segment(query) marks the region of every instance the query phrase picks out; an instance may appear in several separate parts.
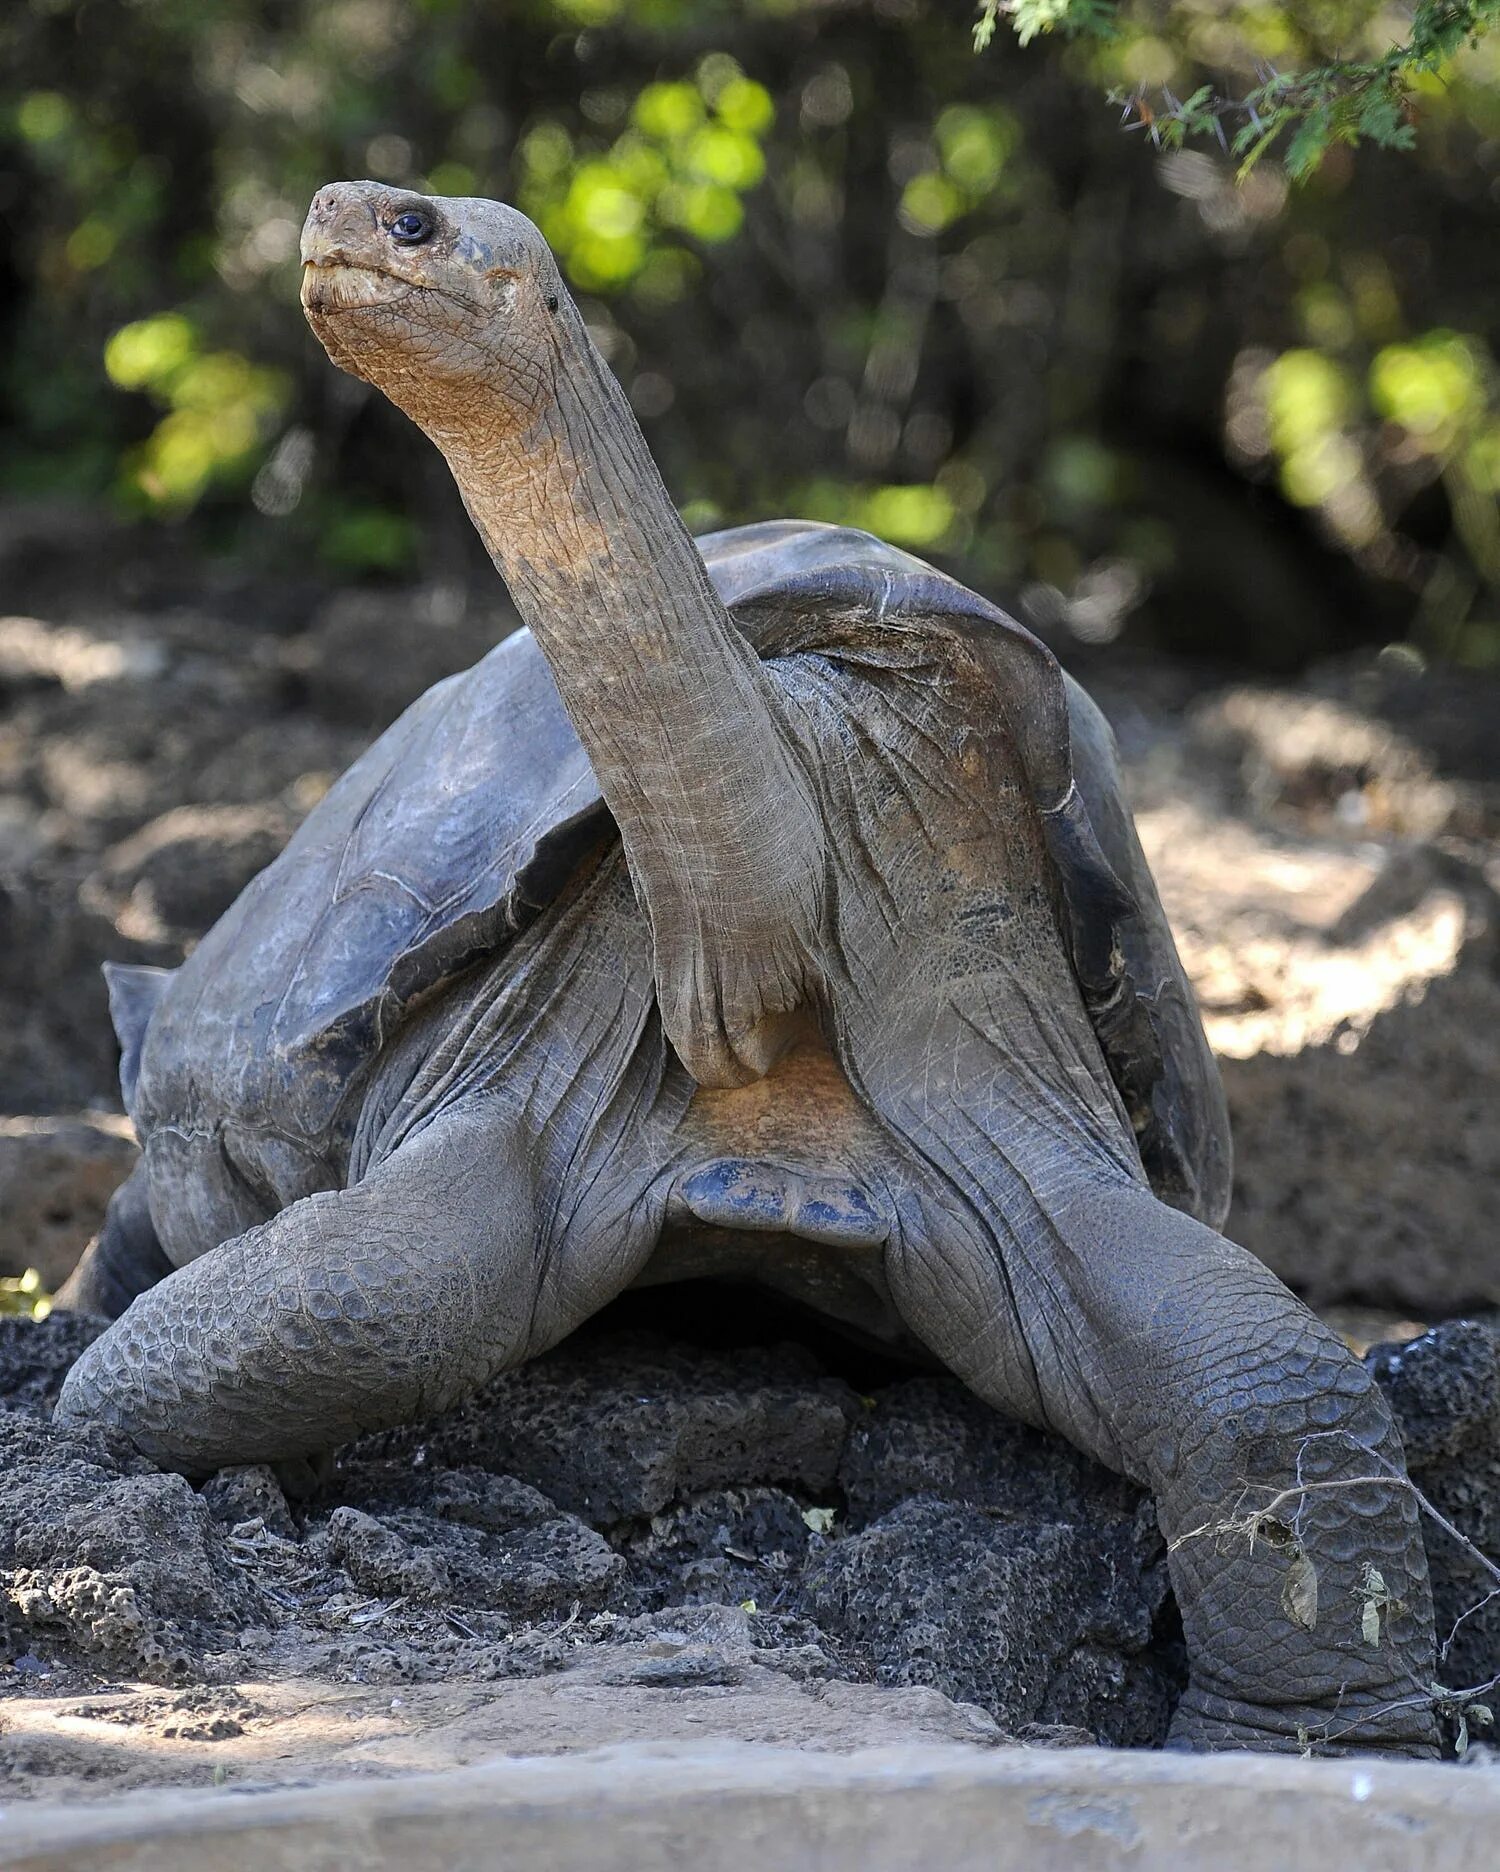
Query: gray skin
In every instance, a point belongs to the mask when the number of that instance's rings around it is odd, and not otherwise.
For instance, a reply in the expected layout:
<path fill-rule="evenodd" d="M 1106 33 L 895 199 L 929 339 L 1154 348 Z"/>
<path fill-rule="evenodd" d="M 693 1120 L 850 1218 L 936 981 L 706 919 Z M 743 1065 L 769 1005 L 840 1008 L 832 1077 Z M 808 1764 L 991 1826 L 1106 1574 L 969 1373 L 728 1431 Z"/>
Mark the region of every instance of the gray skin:
<path fill-rule="evenodd" d="M 1222 1091 L 1129 816 L 1107 727 L 1041 644 L 971 592 L 864 534 L 784 522 L 691 540 L 537 230 L 505 205 L 425 198 L 364 181 L 320 190 L 304 230 L 303 305 L 333 362 L 383 389 L 438 445 L 529 628 L 419 701 L 350 771 L 178 972 L 113 971 L 124 1093 L 145 1150 L 66 1298 L 117 1317 L 69 1376 L 58 1417 L 115 1425 L 156 1462 L 197 1473 L 225 1463 L 311 1458 L 362 1431 L 423 1418 L 552 1345 L 626 1287 L 707 1274 L 761 1281 L 890 1343 L 920 1344 L 993 1405 L 1061 1435 L 1154 1492 L 1184 1623 L 1192 1677 L 1171 1731 L 1176 1746 L 1432 1750 L 1432 1625 L 1425 1559 L 1396 1431 L 1363 1367 L 1256 1259 L 1221 1236 L 1230 1162 Z M 1360 1630 L 1371 1567 L 1391 1597 L 1374 1644 Z"/>

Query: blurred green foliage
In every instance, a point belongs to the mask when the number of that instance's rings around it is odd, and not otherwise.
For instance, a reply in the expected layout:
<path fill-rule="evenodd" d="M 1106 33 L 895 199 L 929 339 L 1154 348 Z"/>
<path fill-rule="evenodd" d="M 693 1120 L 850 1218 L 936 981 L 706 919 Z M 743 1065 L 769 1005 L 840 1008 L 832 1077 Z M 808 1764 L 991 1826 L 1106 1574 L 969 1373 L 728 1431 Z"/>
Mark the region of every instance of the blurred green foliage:
<path fill-rule="evenodd" d="M 168 312 L 131 322 L 115 331 L 104 346 L 103 361 L 109 380 L 121 390 L 145 392 L 164 413 L 146 440 L 122 458 L 122 490 L 165 512 L 190 508 L 215 481 L 242 477 L 286 403 L 287 391 L 284 373 L 256 365 L 234 351 L 204 352 L 199 331 L 182 313 Z"/>
<path fill-rule="evenodd" d="M 1230 151 L 1183 145 L 1200 130 L 1243 131 L 1220 105 L 1280 78 L 1376 64 L 1416 29 L 1359 0 L 1324 5 L 1202 0 L 1146 5 L 1044 0 L 994 10 L 1017 28 L 976 59 L 967 8 L 923 0 L 256 0 L 14 0 L 0 19 L 0 215 L 6 230 L 0 336 L 1 490 L 13 497 L 110 498 L 144 519 L 291 571 L 320 565 L 332 574 L 485 576 L 455 496 L 432 452 L 366 388 L 331 371 L 295 308 L 297 228 L 317 184 L 344 175 L 516 200 L 548 234 L 693 526 L 792 512 L 862 524 L 1008 591 L 1034 624 L 1100 642 L 1129 626 L 1205 652 L 1284 663 L 1348 643 L 1410 633 L 1427 649 L 1481 660 L 1500 654 L 1500 418 L 1494 362 L 1500 301 L 1500 35 L 1450 59 L 1442 80 L 1403 66 L 1402 154 L 1350 149 L 1336 98 L 1306 185 L 1288 188 L 1284 136 L 1241 183 Z"/>
<path fill-rule="evenodd" d="M 1342 57 L 1299 70 L 1281 71 L 1263 60 L 1256 84 L 1236 98 L 1206 83 L 1181 100 L 1164 84 L 1153 91 L 1145 79 L 1131 92 L 1115 91 L 1113 97 L 1158 146 L 1180 147 L 1191 138 L 1214 138 L 1239 158 L 1242 178 L 1273 148 L 1284 141 L 1287 171 L 1299 181 L 1312 173 L 1335 146 L 1358 147 L 1364 140 L 1386 149 L 1409 149 L 1415 141 L 1412 100 L 1423 80 L 1441 80 L 1453 59 L 1500 25 L 1500 0 L 1418 0 L 1394 44 L 1389 10 L 1369 3 L 1352 16 L 1345 5 L 1312 10 L 1313 29 L 1335 34 L 1341 47 L 1353 37 L 1368 42 L 1369 58 Z M 978 51 L 989 49 L 1002 16 L 1008 19 L 1022 47 L 1051 32 L 1137 47 L 1164 29 L 1169 37 L 1180 37 L 1159 5 L 1122 5 L 1119 0 L 979 0 L 973 40 Z M 1212 10 L 1222 33 L 1226 19 L 1253 44 L 1261 35 L 1265 7 L 1180 8 L 1188 20 Z"/>
<path fill-rule="evenodd" d="M 634 281 L 644 299 L 666 304 L 691 288 L 701 269 L 680 235 L 711 246 L 734 238 L 743 224 L 742 196 L 764 179 L 762 141 L 774 122 L 775 107 L 766 88 L 746 78 L 735 60 L 722 54 L 703 59 L 693 81 L 657 82 L 644 85 L 628 108 L 628 127 L 600 154 L 578 148 L 564 123 L 544 119 L 529 130 L 520 145 L 517 203 L 538 223 L 576 287 L 610 292 Z"/>
<path fill-rule="evenodd" d="M 0 1278 L 0 1317 L 20 1317 L 38 1320 L 44 1319 L 52 1312 L 53 1298 L 43 1287 L 38 1269 L 28 1268 L 20 1276 Z"/>

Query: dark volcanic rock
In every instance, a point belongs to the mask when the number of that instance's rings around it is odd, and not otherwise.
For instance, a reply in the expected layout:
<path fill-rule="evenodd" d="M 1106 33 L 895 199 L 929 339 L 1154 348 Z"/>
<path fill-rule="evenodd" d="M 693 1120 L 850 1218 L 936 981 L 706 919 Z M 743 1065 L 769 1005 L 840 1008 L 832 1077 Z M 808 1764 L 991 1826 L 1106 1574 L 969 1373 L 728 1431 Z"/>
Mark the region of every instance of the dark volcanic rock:
<path fill-rule="evenodd" d="M 1367 1358 L 1369 1369 L 1386 1394 L 1401 1429 L 1409 1466 L 1414 1470 L 1449 1461 L 1494 1440 L 1500 1406 L 1500 1330 L 1479 1320 L 1451 1320 L 1408 1342 L 1373 1346 Z"/>
<path fill-rule="evenodd" d="M 471 1497 L 486 1478 L 508 1514 L 517 1483 L 490 1473 L 503 1463 L 606 1531 L 620 1557 L 621 1575 L 571 1589 L 584 1605 L 699 1608 L 728 1602 L 773 1615 L 802 1614 L 842 1670 L 902 1685 L 928 1685 L 989 1710 L 1005 1728 L 1082 1726 L 1110 1743 L 1159 1741 L 1180 1683 L 1161 1539 L 1145 1497 L 1055 1440 L 1000 1418 L 950 1379 L 906 1380 L 862 1404 L 800 1351 L 705 1354 L 633 1336 L 567 1348 L 502 1382 L 436 1425 L 362 1441 L 343 1466 L 341 1490 L 379 1516 L 381 1535 L 361 1525 L 360 1538 L 381 1565 L 351 1557 L 347 1531 L 338 1535 L 345 1568 L 370 1590 L 424 1592 L 411 1575 L 412 1553 L 433 1541 L 431 1515 L 476 1519 Z M 507 1593 L 452 1573 L 454 1601 L 520 1610 Z M 536 1496 L 519 1506 L 533 1517 L 551 1507 Z M 456 1566 L 452 1538 L 441 1544 L 446 1565 Z"/>
<path fill-rule="evenodd" d="M 232 1560 L 224 1536 L 205 1503 L 182 1477 L 157 1473 L 146 1462 L 118 1455 L 96 1431 L 62 1430 L 13 1412 L 0 1413 L 0 1564 L 8 1655 L 40 1644 L 160 1681 L 196 1675 L 204 1650 L 233 1642 L 232 1634 L 251 1624 L 267 1624 L 273 1614 L 256 1586 Z"/>
<path fill-rule="evenodd" d="M 1388 1398 L 1403 1434 L 1412 1479 L 1438 1512 L 1492 1560 L 1500 1555 L 1500 1328 L 1476 1320 L 1453 1320 L 1405 1344 L 1374 1346 L 1365 1361 Z M 1463 1546 L 1424 1516 L 1424 1536 L 1429 1556 L 1439 1651 L 1439 1680 L 1451 1689 L 1488 1682 L 1500 1669 L 1500 1600 L 1493 1577 Z"/>
<path fill-rule="evenodd" d="M 70 1368 L 90 1342 L 104 1329 L 105 1322 L 77 1315 L 55 1314 L 40 1322 L 17 1317 L 0 1317 L 0 1410 L 49 1415 Z"/>
<path fill-rule="evenodd" d="M 365 1592 L 409 1597 L 421 1603 L 500 1612 L 523 1623 L 569 1616 L 574 1608 L 594 1612 L 621 1598 L 627 1585 L 627 1565 L 603 1536 L 526 1485 L 473 1470 L 457 1470 L 427 1478 L 429 1489 L 425 1505 L 383 1505 L 378 1516 L 344 1505 L 332 1511 L 324 1536 L 327 1554 Z"/>
<path fill-rule="evenodd" d="M 274 1473 L 267 1465 L 237 1466 L 220 1471 L 205 1482 L 200 1492 L 215 1521 L 231 1529 L 256 1522 L 282 1539 L 296 1539 L 298 1531 L 285 1495 Z"/>
<path fill-rule="evenodd" d="M 1130 1517 L 1094 1513 L 1087 1498 L 1075 1499 L 1071 1522 L 1003 1514 L 927 1497 L 908 1499 L 863 1530 L 829 1546 L 806 1570 L 801 1606 L 822 1630 L 870 1655 L 881 1683 L 930 1685 L 962 1702 L 977 1702 L 1013 1732 L 1031 1725 L 1079 1725 L 1116 1746 L 1160 1743 L 1180 1686 L 1169 1649 L 1151 1657 L 1154 1628 L 1168 1597 L 1164 1550 L 1149 1504 Z"/>
<path fill-rule="evenodd" d="M 340 1506 L 330 1516 L 325 1535 L 327 1556 L 332 1564 L 342 1566 L 353 1583 L 363 1591 L 377 1595 L 412 1598 L 420 1602 L 441 1605 L 454 1598 L 453 1579 L 441 1555 L 425 1544 L 414 1544 L 380 1520 L 349 1506 Z"/>
<path fill-rule="evenodd" d="M 421 1457 L 432 1468 L 466 1465 L 524 1477 L 560 1505 L 598 1527 L 658 1512 L 672 1500 L 708 1488 L 760 1482 L 793 1483 L 817 1492 L 834 1479 L 848 1423 L 859 1407 L 850 1387 L 824 1376 L 810 1355 L 790 1346 L 722 1354 L 674 1346 L 646 1335 L 567 1346 L 528 1368 L 505 1375 L 440 1421 L 362 1441 L 360 1454 Z"/>
<path fill-rule="evenodd" d="M 806 1557 L 828 1543 L 812 1531 L 800 1501 L 783 1491 L 764 1488 L 712 1490 L 662 1511 L 644 1529 L 632 1530 L 622 1542 L 633 1576 L 653 1602 L 660 1605 L 751 1604 L 766 1612 L 779 1611 L 794 1597 Z M 831 1512 L 813 1510 L 815 1522 Z"/>
<path fill-rule="evenodd" d="M 887 1387 L 852 1428 L 839 1471 L 853 1532 L 809 1564 L 801 1603 L 823 1629 L 869 1653 L 883 1682 L 931 1684 L 960 1700 L 980 1702 L 1009 1730 L 1079 1726 L 1121 1745 L 1160 1742 L 1181 1685 L 1181 1659 L 1172 1638 L 1165 1554 L 1151 1502 L 1143 1493 L 1059 1440 L 996 1414 L 953 1379 L 923 1377 Z"/>
<path fill-rule="evenodd" d="M 84 1678 L 109 1670 L 156 1678 L 302 1671 L 379 1683 L 532 1674 L 564 1665 L 578 1647 L 661 1633 L 661 1647 L 629 1665 L 631 1684 L 726 1684 L 760 1668 L 934 1690 L 985 1710 L 1009 1734 L 1137 1745 L 1161 1740 L 1182 1680 L 1183 1656 L 1151 1502 L 1059 1441 L 998 1417 L 948 1378 L 903 1378 L 863 1401 L 795 1347 L 717 1354 L 638 1335 L 568 1345 L 434 1424 L 364 1439 L 343 1454 L 315 1500 L 292 1505 L 264 1466 L 223 1471 L 196 1491 L 89 1432 L 56 1430 L 44 1421 L 65 1367 L 95 1328 L 57 1318 L 0 1323 L 0 1542 L 0 1593 L 10 1651 Z M 1442 1513 L 1491 1552 L 1500 1544 L 1500 1333 L 1463 1320 L 1369 1357 L 1406 1431 L 1416 1479 Z M 1484 1680 L 1500 1652 L 1500 1599 L 1477 1612 L 1490 1583 L 1454 1542 L 1427 1525 L 1440 1637 L 1457 1632 L 1439 1675 L 1453 1687 Z"/>
<path fill-rule="evenodd" d="M 851 1524 L 858 1528 L 913 1495 L 928 1494 L 947 1500 L 1042 1519 L 1075 1519 L 1081 1500 L 1100 1510 L 1131 1516 L 1143 1498 L 1142 1492 L 1059 1440 L 996 1413 L 952 1377 L 924 1377 L 898 1382 L 884 1389 L 854 1422 L 839 1466 L 838 1480 L 847 1500 Z"/>

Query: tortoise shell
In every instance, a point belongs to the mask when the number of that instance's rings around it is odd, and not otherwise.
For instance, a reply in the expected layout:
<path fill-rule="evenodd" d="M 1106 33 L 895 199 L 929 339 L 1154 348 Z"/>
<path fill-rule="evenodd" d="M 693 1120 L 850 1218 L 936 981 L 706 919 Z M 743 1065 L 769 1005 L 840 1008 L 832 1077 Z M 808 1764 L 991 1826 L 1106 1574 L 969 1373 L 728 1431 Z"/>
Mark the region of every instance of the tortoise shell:
<path fill-rule="evenodd" d="M 142 1058 L 169 1066 L 180 1096 L 197 1088 L 206 1112 L 232 1104 L 243 1116 L 315 1148 L 333 1129 L 346 1090 L 419 998 L 503 946 L 549 903 L 584 855 L 614 832 L 588 760 L 530 632 L 518 630 L 472 668 L 432 687 L 339 779 L 271 866 L 256 877 L 177 972 L 139 996 L 122 970 L 112 980 L 127 1105 L 133 1107 Z M 1127 807 L 1111 734 L 1099 712 L 1040 641 L 986 600 L 915 558 L 857 530 L 802 522 L 772 522 L 711 534 L 698 542 L 721 600 L 763 656 L 815 640 L 832 612 L 961 634 L 993 673 L 995 706 L 1027 774 L 1055 868 L 1073 966 L 1104 1055 L 1134 1128 L 1144 1167 L 1158 1196 L 1216 1227 L 1228 1209 L 1231 1159 L 1223 1089 Z"/>

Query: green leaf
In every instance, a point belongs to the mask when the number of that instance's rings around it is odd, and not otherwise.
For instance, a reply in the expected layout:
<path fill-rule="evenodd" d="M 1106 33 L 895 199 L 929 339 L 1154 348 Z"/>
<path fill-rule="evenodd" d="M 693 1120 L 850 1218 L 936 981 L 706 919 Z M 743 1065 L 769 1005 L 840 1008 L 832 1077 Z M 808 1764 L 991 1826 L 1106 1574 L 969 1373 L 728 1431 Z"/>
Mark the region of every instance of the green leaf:
<path fill-rule="evenodd" d="M 1302 122 L 1294 134 L 1285 159 L 1287 170 L 1294 180 L 1305 180 L 1318 166 L 1332 141 L 1332 131 L 1329 113 L 1325 110 L 1319 110 Z"/>

